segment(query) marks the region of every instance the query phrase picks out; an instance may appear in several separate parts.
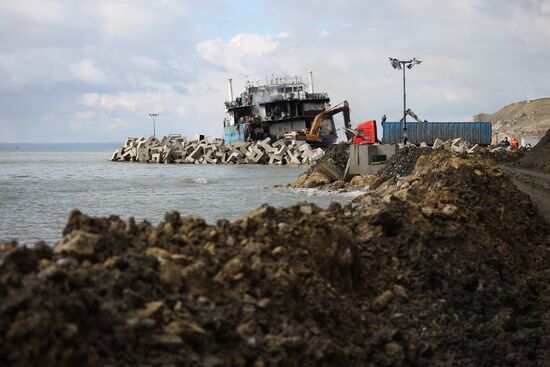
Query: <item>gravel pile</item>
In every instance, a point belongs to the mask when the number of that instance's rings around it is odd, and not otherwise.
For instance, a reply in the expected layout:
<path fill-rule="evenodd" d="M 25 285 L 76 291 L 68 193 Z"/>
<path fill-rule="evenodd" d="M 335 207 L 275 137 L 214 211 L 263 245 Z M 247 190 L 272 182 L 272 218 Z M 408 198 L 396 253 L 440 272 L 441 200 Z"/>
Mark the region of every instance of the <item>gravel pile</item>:
<path fill-rule="evenodd" d="M 396 154 L 390 158 L 382 169 L 378 173 L 379 176 L 385 176 L 394 178 L 397 177 L 401 177 L 410 175 L 414 169 L 417 161 L 420 156 L 426 155 L 432 153 L 432 148 L 427 147 L 423 148 L 413 146 L 409 146 L 402 149 L 398 150 Z"/>

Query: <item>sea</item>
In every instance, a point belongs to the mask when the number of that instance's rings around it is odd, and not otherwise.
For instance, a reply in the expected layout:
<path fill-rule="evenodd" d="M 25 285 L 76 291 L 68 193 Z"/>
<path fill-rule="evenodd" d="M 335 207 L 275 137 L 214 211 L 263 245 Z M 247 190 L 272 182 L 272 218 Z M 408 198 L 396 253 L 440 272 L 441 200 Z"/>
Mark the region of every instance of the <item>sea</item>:
<path fill-rule="evenodd" d="M 163 220 L 165 212 L 175 210 L 184 215 L 199 215 L 212 225 L 219 219 L 235 220 L 265 203 L 279 208 L 307 201 L 326 208 L 333 201 L 343 204 L 349 203 L 356 193 L 328 193 L 310 189 L 295 189 L 274 187 L 294 181 L 308 167 L 256 165 L 199 165 L 177 164 L 146 164 L 127 162 L 112 162 L 108 159 L 119 144 L 0 144 L 0 240 L 16 240 L 31 247 L 38 239 L 52 245 L 62 237 L 62 232 L 70 212 L 75 208 L 88 215 L 105 217 L 117 215 L 123 218 L 134 217 L 137 221 L 144 220 L 156 224 Z"/>

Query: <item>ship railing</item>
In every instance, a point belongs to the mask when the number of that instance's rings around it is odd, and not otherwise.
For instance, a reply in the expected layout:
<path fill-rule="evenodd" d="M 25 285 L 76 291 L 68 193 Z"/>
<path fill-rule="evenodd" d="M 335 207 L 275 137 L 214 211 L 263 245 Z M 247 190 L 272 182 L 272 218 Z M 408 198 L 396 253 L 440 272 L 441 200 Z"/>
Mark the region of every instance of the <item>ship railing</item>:
<path fill-rule="evenodd" d="M 277 77 L 273 76 L 269 78 L 253 81 L 247 80 L 245 84 L 246 87 L 252 87 L 273 86 L 288 85 L 303 84 L 302 80 L 299 76 L 291 77 Z"/>
<path fill-rule="evenodd" d="M 306 99 L 321 99 L 328 98 L 328 94 L 326 93 L 306 93 Z"/>
<path fill-rule="evenodd" d="M 227 101 L 229 102 L 224 102 L 226 109 L 238 107 L 243 107 L 252 106 L 249 104 L 245 104 L 241 102 L 233 101 Z"/>

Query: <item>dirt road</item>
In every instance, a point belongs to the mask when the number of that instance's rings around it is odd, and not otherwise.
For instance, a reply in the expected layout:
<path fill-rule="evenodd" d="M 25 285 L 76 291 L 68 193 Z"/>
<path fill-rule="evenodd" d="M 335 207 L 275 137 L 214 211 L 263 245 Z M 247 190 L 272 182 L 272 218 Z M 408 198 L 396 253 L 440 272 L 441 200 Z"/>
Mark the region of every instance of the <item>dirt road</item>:
<path fill-rule="evenodd" d="M 549 224 L 550 222 L 550 174 L 516 167 L 501 165 L 500 167 L 505 170 L 508 175 L 512 178 L 518 189 L 528 194 L 536 205 L 540 212 Z"/>

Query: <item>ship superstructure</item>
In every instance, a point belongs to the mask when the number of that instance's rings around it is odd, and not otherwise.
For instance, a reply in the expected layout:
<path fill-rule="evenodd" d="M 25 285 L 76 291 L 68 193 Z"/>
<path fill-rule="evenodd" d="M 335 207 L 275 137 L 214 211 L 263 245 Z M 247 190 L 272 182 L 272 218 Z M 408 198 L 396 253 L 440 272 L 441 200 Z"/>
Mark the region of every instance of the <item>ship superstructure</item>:
<path fill-rule="evenodd" d="M 273 76 L 272 78 L 256 82 L 247 81 L 243 92 L 235 98 L 233 97 L 232 80 L 228 80 L 229 101 L 225 102 L 224 134 L 226 143 L 238 141 L 259 140 L 269 137 L 275 140 L 283 137 L 288 132 L 310 129 L 315 116 L 329 107 L 330 99 L 327 93 L 314 93 L 312 74 L 310 71 L 309 76 L 309 86 L 298 77 L 291 78 L 287 77 L 281 78 Z M 330 145 L 337 137 L 333 119 L 329 118 L 321 123 L 321 136 L 325 145 Z"/>

